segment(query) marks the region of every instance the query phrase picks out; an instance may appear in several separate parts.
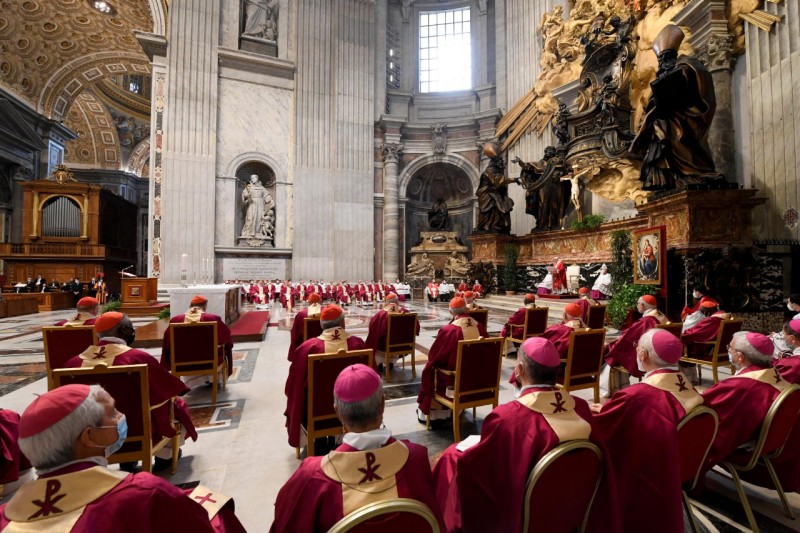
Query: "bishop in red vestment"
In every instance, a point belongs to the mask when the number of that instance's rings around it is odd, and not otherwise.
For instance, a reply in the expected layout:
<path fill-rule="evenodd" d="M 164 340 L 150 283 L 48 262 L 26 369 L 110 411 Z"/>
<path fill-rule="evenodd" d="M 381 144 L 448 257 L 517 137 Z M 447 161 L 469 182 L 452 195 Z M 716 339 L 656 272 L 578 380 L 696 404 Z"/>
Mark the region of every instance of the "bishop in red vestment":
<path fill-rule="evenodd" d="M 770 366 L 773 350 L 772 341 L 760 333 L 741 331 L 735 333 L 728 349 L 729 358 L 736 371 L 735 375 L 714 385 L 703 393 L 706 404 L 717 412 L 719 419 L 719 426 L 717 434 L 706 461 L 707 470 L 723 461 L 740 447 L 748 444 L 756 438 L 768 410 L 775 399 L 789 384 L 776 369 Z"/>
<path fill-rule="evenodd" d="M 587 402 L 555 387 L 560 357 L 551 341 L 534 336 L 523 343 L 514 370 L 515 381 L 521 385 L 518 398 L 493 410 L 484 421 L 479 442 L 462 452 L 453 445 L 446 450 L 433 468 L 436 496 L 443 513 L 448 531 L 519 531 L 522 526 L 522 512 L 527 478 L 538 461 L 555 446 L 571 440 L 589 439 L 601 445 Z M 602 521 L 608 531 L 613 531 L 617 522 L 612 468 L 607 463 L 605 479 L 593 508 L 606 515 Z"/>
<path fill-rule="evenodd" d="M 478 280 L 475 280 L 475 282 L 472 288 L 472 292 L 476 293 L 476 298 L 480 298 L 483 294 L 483 288 L 481 284 L 480 284 Z"/>
<path fill-rule="evenodd" d="M 39 478 L 23 485 L 6 504 L 0 507 L 0 531 L 60 531 L 78 533 L 136 533 L 140 532 L 173 533 L 178 531 L 239 533 L 245 531 L 235 515 L 233 500 L 203 487 L 185 491 L 154 475 L 145 472 L 133 474 L 108 469 L 105 457 L 122 447 L 127 431 L 125 416 L 115 409 L 114 399 L 101 387 L 73 384 L 55 389 L 35 399 L 23 414 L 19 429 L 20 447 L 36 467 Z M 64 434 L 64 428 L 73 428 L 73 434 Z M 53 428 L 60 421 L 67 421 L 58 428 Z M 65 462 L 65 456 L 73 459 Z"/>
<path fill-rule="evenodd" d="M 576 304 L 572 303 L 566 305 L 564 309 L 564 319 L 562 323 L 548 327 L 541 336 L 542 337 L 549 340 L 554 344 L 562 359 L 566 359 L 569 348 L 571 333 L 585 326 L 581 318 L 581 308 Z"/>
<path fill-rule="evenodd" d="M 92 297 L 83 297 L 78 301 L 76 310 L 77 314 L 69 320 L 61 320 L 54 325 L 58 326 L 71 326 L 94 325 L 96 318 L 99 313 L 99 304 L 97 299 Z"/>
<path fill-rule="evenodd" d="M 101 365 L 106 367 L 139 364 L 146 364 L 148 368 L 149 403 L 151 407 L 161 406 L 151 410 L 152 428 L 153 434 L 159 437 L 171 437 L 175 434 L 169 415 L 169 406 L 166 402 L 171 398 L 175 398 L 175 416 L 193 440 L 197 441 L 197 434 L 186 403 L 180 396 L 190 390 L 182 381 L 165 370 L 153 356 L 141 350 L 129 348 L 129 344 L 133 342 L 135 333 L 129 318 L 122 313 L 112 312 L 99 316 L 94 328 L 99 338 L 98 345 L 91 346 L 82 353 L 68 360 L 65 365 L 66 369 L 79 367 L 90 368 Z M 156 453 L 157 465 L 163 467 L 172 456 L 171 442 Z"/>
<path fill-rule="evenodd" d="M 429 462 L 426 447 L 412 443 L 394 439 L 388 429 L 383 428 L 384 399 L 380 376 L 372 369 L 357 363 L 343 370 L 334 384 L 334 407 L 345 431 L 342 444 L 327 456 L 306 458 L 278 494 L 275 505 L 275 519 L 270 531 L 277 533 L 286 532 L 327 531 L 342 518 L 368 504 L 396 498 L 406 498 L 419 501 L 430 509 L 442 528 L 443 522 L 434 496 Z"/>
<path fill-rule="evenodd" d="M 469 287 L 466 281 L 467 280 L 462 280 L 458 287 L 458 292 L 462 293 L 461 296 L 463 296 L 463 292 L 464 293 L 469 290 Z"/>
<path fill-rule="evenodd" d="M 523 333 L 523 328 L 527 310 L 536 308 L 535 295 L 529 293 L 524 296 L 523 307 L 519 308 L 508 320 L 501 330 L 500 337 L 506 337 L 511 336 L 515 338 L 520 338 Z"/>
<path fill-rule="evenodd" d="M 459 340 L 471 340 L 489 337 L 484 325 L 476 321 L 467 313 L 465 299 L 456 297 L 452 299 L 449 304 L 450 313 L 453 318 L 451 323 L 441 328 L 429 351 L 428 360 L 423 370 L 421 378 L 421 387 L 417 399 L 421 413 L 425 415 L 431 414 L 433 418 L 449 416 L 450 411 L 433 401 L 434 389 L 434 376 L 436 368 L 455 370 Z M 437 382 L 440 388 L 439 393 L 444 394 L 447 386 L 452 384 L 452 379 L 444 379 L 441 374 Z M 432 409 L 439 412 L 433 414 Z M 418 412 L 418 419 L 422 420 Z"/>
<path fill-rule="evenodd" d="M 466 302 L 466 306 L 468 310 L 479 310 L 483 308 L 475 302 L 476 298 L 476 294 L 472 291 L 466 290 L 462 296 Z"/>
<path fill-rule="evenodd" d="M 617 392 L 604 406 L 592 405 L 592 409 L 599 412 L 594 419 L 604 438 L 615 474 L 619 498 L 625 510 L 620 513 L 622 524 L 620 531 L 640 532 L 645 526 L 648 531 L 665 532 L 683 532 L 683 515 L 677 426 L 689 411 L 703 403 L 703 399 L 676 366 L 682 354 L 682 345 L 676 337 L 667 331 L 652 329 L 640 336 L 637 348 L 637 366 L 644 377 L 641 382 Z"/>
<path fill-rule="evenodd" d="M 588 287 L 581 287 L 579 290 L 579 298 L 576 303 L 581 309 L 581 318 L 585 324 L 588 320 L 588 311 L 591 306 L 598 305 L 598 302 L 590 296 L 590 291 Z"/>
<path fill-rule="evenodd" d="M 342 349 L 349 351 L 367 349 L 368 347 L 363 340 L 355 336 L 348 335 L 345 329 L 345 317 L 341 308 L 335 305 L 328 305 L 322 311 L 320 315 L 323 332 L 320 336 L 310 339 L 299 346 L 295 351 L 294 359 L 291 364 L 285 387 L 285 393 L 287 397 L 287 405 L 285 413 L 289 444 L 294 447 L 300 447 L 305 446 L 305 433 L 302 429 L 307 413 L 307 378 L 308 356 L 312 354 L 335 353 Z"/>
<path fill-rule="evenodd" d="M 21 452 L 18 444 L 20 415 L 15 412 L 5 409 L 0 409 L 0 497 L 16 490 L 28 476 L 31 466 L 30 462 Z"/>
<path fill-rule="evenodd" d="M 386 338 L 389 315 L 391 313 L 406 313 L 409 311 L 404 307 L 399 305 L 399 301 L 396 293 L 390 292 L 386 296 L 383 308 L 376 313 L 370 320 L 366 345 L 374 351 L 375 355 L 374 361 L 380 372 L 382 372 L 381 368 L 385 361 L 386 342 Z M 419 321 L 416 322 L 416 333 L 418 336 L 420 330 Z M 397 357 L 393 355 L 393 358 L 389 361 L 390 365 L 394 363 Z"/>
<path fill-rule="evenodd" d="M 217 332 L 218 344 L 221 345 L 219 356 L 224 356 L 227 361 L 228 376 L 232 375 L 233 371 L 233 359 L 232 354 L 233 342 L 230 328 L 227 326 L 220 316 L 205 312 L 207 305 L 207 299 L 201 295 L 196 295 L 190 302 L 191 307 L 185 314 L 181 314 L 171 317 L 169 323 L 210 322 L 217 322 Z M 170 341 L 171 337 L 170 328 L 166 328 L 162 341 L 162 352 L 161 363 L 166 369 L 170 370 Z"/>
<path fill-rule="evenodd" d="M 319 317 L 321 310 L 321 298 L 320 293 L 310 293 L 307 300 L 309 304 L 307 308 L 301 310 L 295 315 L 290 334 L 290 343 L 288 353 L 288 359 L 291 363 L 294 357 L 294 352 L 304 341 L 304 330 L 305 318 L 310 318 Z"/>
<path fill-rule="evenodd" d="M 716 340 L 720 325 L 723 320 L 729 319 L 731 315 L 719 309 L 716 302 L 712 300 L 707 300 L 700 304 L 700 310 L 704 317 L 696 325 L 684 330 L 681 336 L 681 340 L 685 346 L 687 346 L 688 355 L 692 357 L 707 357 L 713 348 L 713 346 L 704 343 L 714 342 Z"/>
<path fill-rule="evenodd" d="M 644 295 L 638 299 L 637 308 L 642 317 L 621 333 L 619 338 L 608 345 L 608 351 L 605 358 L 607 364 L 611 366 L 618 365 L 624 367 L 632 376 L 640 377 L 644 374 L 639 370 L 637 365 L 636 344 L 643 333 L 653 328 L 658 324 L 667 322 L 668 318 L 657 309 L 657 301 L 653 295 Z"/>

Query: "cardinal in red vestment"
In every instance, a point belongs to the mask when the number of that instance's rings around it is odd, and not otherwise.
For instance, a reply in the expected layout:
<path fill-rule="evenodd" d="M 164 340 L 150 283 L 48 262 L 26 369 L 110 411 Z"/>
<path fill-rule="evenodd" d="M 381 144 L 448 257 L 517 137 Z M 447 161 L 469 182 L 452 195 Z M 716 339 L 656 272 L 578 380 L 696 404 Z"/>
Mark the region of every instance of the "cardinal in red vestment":
<path fill-rule="evenodd" d="M 234 501 L 228 497 L 201 486 L 190 491 L 178 488 L 167 481 L 149 473 L 127 474 L 121 471 L 109 470 L 106 458 L 118 450 L 125 441 L 127 430 L 126 415 L 116 410 L 114 399 L 99 385 L 71 384 L 55 389 L 36 398 L 24 412 L 19 427 L 19 447 L 36 467 L 39 478 L 22 486 L 6 504 L 0 507 L 0 531 L 66 531 L 76 533 L 132 533 L 136 532 L 173 533 L 178 531 L 236 533 L 246 531 L 234 514 Z"/>
<path fill-rule="evenodd" d="M 782 390 L 789 386 L 789 382 L 782 378 L 778 370 L 770 366 L 773 350 L 772 341 L 766 336 L 756 332 L 741 331 L 735 333 L 728 349 L 728 356 L 736 371 L 733 376 L 712 386 L 703 393 L 706 404 L 717 412 L 719 423 L 717 435 L 706 460 L 706 468 L 709 469 L 725 460 L 740 447 L 745 446 L 756 438 L 769 408 Z"/>
<path fill-rule="evenodd" d="M 451 413 L 449 409 L 442 409 L 441 405 L 433 400 L 434 390 L 434 376 L 436 367 L 448 370 L 455 370 L 459 340 L 471 340 L 488 337 L 485 326 L 474 319 L 467 313 L 466 304 L 463 298 L 456 297 L 451 300 L 449 304 L 450 313 L 453 318 L 451 323 L 441 328 L 429 351 L 427 363 L 423 370 L 421 378 L 421 388 L 417 399 L 419 406 L 417 416 L 421 423 L 424 419 L 423 415 L 430 414 L 432 419 L 439 419 L 448 418 Z M 439 393 L 444 394 L 448 385 L 452 385 L 452 378 L 448 379 L 441 376 L 438 380 Z"/>
<path fill-rule="evenodd" d="M 731 319 L 731 315 L 719 309 L 716 302 L 709 299 L 700 304 L 700 311 L 704 318 L 692 327 L 684 330 L 681 336 L 681 340 L 687 348 L 687 352 L 690 357 L 708 357 L 714 346 L 702 343 L 714 342 L 716 340 L 720 325 L 723 320 Z"/>
<path fill-rule="evenodd" d="M 568 289 L 567 287 L 566 268 L 562 260 L 558 259 L 554 265 L 553 270 L 553 294 L 559 294 L 566 293 Z"/>
<path fill-rule="evenodd" d="M 692 295 L 694 304 L 691 306 L 686 305 L 683 309 L 681 313 L 681 320 L 685 320 L 687 316 L 699 311 L 700 307 L 704 300 L 704 298 L 709 298 L 709 291 L 706 287 L 698 286 L 693 291 Z"/>
<path fill-rule="evenodd" d="M 442 510 L 448 531 L 520 531 L 526 483 L 530 472 L 543 455 L 559 444 L 575 439 L 589 439 L 602 446 L 587 402 L 555 387 L 561 357 L 551 342 L 540 337 L 531 337 L 523 343 L 513 373 L 515 380 L 521 387 L 516 400 L 497 407 L 484 419 L 479 442 L 462 452 L 453 445 L 446 450 L 433 469 L 437 500 Z M 593 508 L 606 516 L 601 520 L 608 531 L 615 531 L 617 509 L 612 467 L 607 462 L 605 478 Z"/>
<path fill-rule="evenodd" d="M 290 334 L 290 343 L 288 353 L 288 359 L 291 363 L 294 357 L 294 352 L 304 341 L 304 330 L 305 318 L 319 317 L 321 310 L 321 295 L 315 292 L 308 295 L 308 307 L 299 311 L 294 318 Z"/>
<path fill-rule="evenodd" d="M 285 387 L 285 393 L 287 397 L 287 405 L 285 413 L 289 444 L 294 447 L 302 447 L 306 445 L 306 437 L 303 427 L 307 413 L 307 378 L 308 356 L 312 354 L 336 353 L 341 349 L 348 351 L 368 349 L 364 341 L 358 337 L 349 335 L 345 330 L 345 317 L 341 307 L 334 305 L 328 305 L 320 313 L 321 325 L 323 332 L 320 336 L 310 339 L 299 346 L 295 351 L 294 359 L 291 364 Z"/>
<path fill-rule="evenodd" d="M 475 280 L 475 282 L 472 288 L 472 292 L 476 293 L 476 298 L 480 298 L 483 294 L 483 288 L 481 284 L 480 284 L 478 280 Z"/>
<path fill-rule="evenodd" d="M 370 320 L 366 345 L 373 350 L 375 354 L 374 361 L 379 372 L 383 373 L 383 365 L 385 361 L 386 342 L 386 338 L 389 315 L 391 313 L 406 313 L 409 311 L 404 307 L 399 305 L 399 301 L 396 293 L 390 292 L 386 296 L 383 308 L 376 313 Z M 418 335 L 420 330 L 419 321 L 416 322 L 416 335 Z M 393 356 L 388 364 L 393 365 L 398 356 Z"/>
<path fill-rule="evenodd" d="M 703 399 L 676 366 L 684 350 L 679 340 L 667 331 L 652 329 L 641 335 L 636 348 L 637 367 L 644 376 L 642 381 L 615 393 L 610 400 L 601 407 L 597 403 L 591 407 L 600 413 L 595 416 L 596 424 L 603 436 L 614 468 L 620 501 L 624 506 L 624 512 L 620 513 L 622 524 L 620 531 L 640 532 L 646 523 L 648 531 L 667 532 L 683 532 L 683 515 L 677 426 L 689 411 L 703 403 Z"/>
<path fill-rule="evenodd" d="M 500 337 L 506 337 L 511 336 L 515 338 L 520 338 L 523 333 L 523 327 L 525 320 L 527 309 L 536 309 L 535 295 L 529 293 L 524 296 L 523 303 L 523 307 L 519 308 L 508 320 L 501 330 Z"/>
<path fill-rule="evenodd" d="M 345 432 L 340 446 L 326 456 L 306 458 L 297 470 L 278 493 L 275 505 L 275 519 L 270 531 L 278 533 L 285 532 L 327 531 L 342 518 L 368 504 L 395 498 L 406 498 L 419 501 L 431 510 L 443 531 L 443 522 L 434 496 L 427 450 L 424 446 L 394 439 L 389 430 L 383 427 L 384 397 L 380 376 L 370 367 L 356 363 L 341 372 L 334 384 L 334 408 Z"/>
<path fill-rule="evenodd" d="M 77 313 L 75 316 L 68 320 L 61 320 L 54 325 L 58 326 L 70 326 L 93 325 L 99 312 L 99 303 L 97 299 L 92 297 L 83 297 L 78 301 L 76 309 Z"/>
<path fill-rule="evenodd" d="M 667 317 L 657 309 L 657 302 L 655 297 L 651 295 L 645 295 L 639 298 L 637 305 L 637 311 L 643 316 L 622 332 L 619 338 L 608 345 L 608 351 L 605 358 L 607 364 L 611 366 L 618 365 L 624 367 L 632 376 L 640 377 L 644 374 L 638 369 L 636 351 L 635 346 L 642 334 L 659 324 L 668 322 Z"/>
<path fill-rule="evenodd" d="M 458 291 L 463 297 L 463 293 L 464 293 L 469 290 L 469 287 L 466 281 L 467 280 L 462 280 L 462 281 L 458 286 Z"/>
<path fill-rule="evenodd" d="M 231 330 L 225 323 L 220 316 L 210 313 L 205 312 L 207 307 L 207 299 L 201 295 L 195 295 L 190 302 L 190 307 L 186 313 L 171 317 L 169 323 L 210 322 L 217 322 L 217 331 L 218 345 L 222 345 L 219 349 L 218 356 L 224 356 L 227 361 L 228 376 L 232 375 L 233 371 L 233 359 L 232 352 L 233 344 Z M 165 330 L 162 342 L 162 352 L 161 363 L 165 368 L 170 369 L 170 354 L 171 348 L 170 343 L 171 335 L 169 327 Z"/>
<path fill-rule="evenodd" d="M 591 306 L 598 305 L 598 302 L 590 296 L 590 291 L 588 287 L 581 287 L 579 290 L 579 298 L 576 303 L 581 309 L 581 318 L 585 324 L 588 320 L 588 311 Z"/>
<path fill-rule="evenodd" d="M 475 302 L 476 298 L 476 294 L 472 291 L 467 290 L 463 293 L 462 297 L 464 298 L 468 310 L 479 310 L 483 308 Z"/>
<path fill-rule="evenodd" d="M 14 492 L 26 481 L 32 477 L 30 461 L 20 451 L 18 441 L 20 416 L 15 412 L 5 409 L 0 409 L 0 497 Z"/>
<path fill-rule="evenodd" d="M 563 360 L 566 358 L 568 353 L 571 333 L 585 326 L 581 318 L 581 309 L 576 303 L 566 304 L 564 311 L 564 318 L 562 323 L 551 326 L 550 325 L 540 337 L 550 340 L 554 345 Z"/>

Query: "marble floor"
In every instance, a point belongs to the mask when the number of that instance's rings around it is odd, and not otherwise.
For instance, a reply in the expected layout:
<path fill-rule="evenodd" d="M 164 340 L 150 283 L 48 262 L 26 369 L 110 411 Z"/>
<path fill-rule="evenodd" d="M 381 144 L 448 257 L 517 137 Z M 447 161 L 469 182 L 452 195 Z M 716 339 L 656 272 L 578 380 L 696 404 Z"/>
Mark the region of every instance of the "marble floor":
<path fill-rule="evenodd" d="M 216 407 L 210 405 L 210 388 L 196 388 L 185 396 L 199 431 L 198 442 L 186 442 L 177 473 L 166 477 L 172 483 L 190 486 L 199 482 L 232 496 L 236 503 L 236 512 L 249 532 L 267 531 L 272 521 L 277 492 L 299 464 L 294 449 L 287 444 L 283 413 L 285 406 L 284 386 L 290 363 L 286 359 L 293 315 L 273 306 L 267 335 L 264 342 L 237 344 L 234 349 L 234 374 L 226 391 L 221 390 Z M 70 316 L 70 310 L 0 320 L 0 407 L 22 412 L 35 396 L 46 391 L 43 350 L 40 327 Z M 396 436 L 426 445 L 432 458 L 454 440 L 451 426 L 428 431 L 416 419 L 415 412 L 420 373 L 428 350 L 439 328 L 449 321 L 446 303 L 416 303 L 406 305 L 419 314 L 422 329 L 418 338 L 417 377 L 412 379 L 410 364 L 395 369 L 391 383 L 386 388 L 387 398 L 385 424 Z M 709 489 L 697 504 L 699 524 L 708 532 L 747 531 L 746 520 L 731 483 L 721 476 L 712 474 L 709 478 Z M 762 531 L 798 531 L 796 523 L 783 516 L 775 493 L 757 488 L 747 488 Z M 348 332 L 366 338 L 368 321 L 375 311 L 370 307 L 353 306 L 346 308 Z M 478 407 L 477 423 L 473 423 L 471 413 L 464 413 L 460 420 L 462 438 L 480 431 L 480 422 L 491 409 Z M 502 404 L 513 399 L 513 389 L 506 383 L 514 362 L 509 357 L 503 363 L 500 400 Z M 510 312 L 501 307 L 490 307 L 489 333 L 496 336 Z M 800 494 L 790 494 L 790 501 L 796 513 L 800 513 Z M 144 325 L 153 319 L 134 319 L 134 326 Z M 576 394 L 590 400 L 591 391 L 582 391 Z M 148 349 L 153 356 L 160 357 L 160 349 Z"/>

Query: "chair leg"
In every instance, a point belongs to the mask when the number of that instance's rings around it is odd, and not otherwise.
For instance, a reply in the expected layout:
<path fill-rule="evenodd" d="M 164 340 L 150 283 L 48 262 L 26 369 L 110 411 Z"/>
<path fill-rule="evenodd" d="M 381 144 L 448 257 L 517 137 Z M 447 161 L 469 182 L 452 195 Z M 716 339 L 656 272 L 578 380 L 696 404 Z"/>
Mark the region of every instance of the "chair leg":
<path fill-rule="evenodd" d="M 212 405 L 216 407 L 217 401 L 217 397 L 218 379 L 218 375 L 215 373 L 212 377 Z"/>
<path fill-rule="evenodd" d="M 476 407 L 473 407 L 472 412 L 473 422 L 476 422 Z"/>
<path fill-rule="evenodd" d="M 385 378 L 387 383 L 390 382 L 390 357 L 388 351 L 385 356 L 384 360 Z"/>
<path fill-rule="evenodd" d="M 223 370 L 223 390 L 226 390 L 227 386 L 228 370 L 228 363 L 226 358 L 224 363 Z"/>
<path fill-rule="evenodd" d="M 299 446 L 295 448 L 296 454 L 296 459 L 300 460 L 300 448 Z"/>
<path fill-rule="evenodd" d="M 699 531 L 693 511 L 693 510 L 685 490 L 681 492 L 682 494 L 683 503 L 685 512 L 689 520 L 690 525 L 693 533 L 698 533 Z"/>
<path fill-rule="evenodd" d="M 181 429 L 179 425 L 177 434 L 172 437 L 172 456 L 171 473 L 173 476 L 176 472 L 179 458 L 180 448 L 180 431 Z"/>
<path fill-rule="evenodd" d="M 716 384 L 718 383 L 718 365 L 714 364 L 712 367 L 713 383 Z"/>
<path fill-rule="evenodd" d="M 787 500 L 786 496 L 779 479 L 769 458 L 765 457 L 763 459 L 780 499 L 783 506 L 785 515 L 794 521 L 795 517 L 794 514 Z"/>
<path fill-rule="evenodd" d="M 415 355 L 416 349 L 414 349 L 411 353 L 411 361 L 412 375 L 412 379 L 416 379 L 416 374 Z"/>
<path fill-rule="evenodd" d="M 733 466 L 728 463 L 722 463 L 722 465 L 731 475 L 737 490 L 741 502 L 748 520 L 751 530 L 755 533 L 759 533 L 759 529 L 752 510 L 745 492 L 740 478 L 734 466 Z"/>
<path fill-rule="evenodd" d="M 429 432 L 430 430 L 430 421 L 431 419 L 430 414 L 429 412 L 426 416 L 426 428 Z"/>

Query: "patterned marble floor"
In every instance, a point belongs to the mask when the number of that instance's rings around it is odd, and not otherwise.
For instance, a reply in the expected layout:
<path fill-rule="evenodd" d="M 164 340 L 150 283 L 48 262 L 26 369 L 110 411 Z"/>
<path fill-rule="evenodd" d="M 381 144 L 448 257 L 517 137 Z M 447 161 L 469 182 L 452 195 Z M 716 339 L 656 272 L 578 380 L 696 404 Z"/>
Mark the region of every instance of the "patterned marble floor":
<path fill-rule="evenodd" d="M 177 473 L 167 479 L 173 483 L 190 487 L 200 482 L 234 497 L 238 514 L 249 532 L 267 531 L 272 520 L 275 498 L 279 489 L 298 466 L 294 451 L 286 442 L 283 413 L 285 406 L 284 386 L 290 363 L 286 359 L 293 315 L 273 307 L 265 342 L 237 344 L 234 349 L 234 373 L 227 389 L 220 392 L 216 407 L 210 405 L 210 387 L 199 386 L 185 396 L 199 431 L 198 442 L 186 442 Z M 46 390 L 40 327 L 70 316 L 70 310 L 0 320 L 0 406 L 22 412 L 35 396 Z M 421 330 L 418 340 L 417 378 L 413 379 L 409 363 L 396 369 L 388 386 L 385 422 L 395 435 L 427 446 L 432 458 L 453 442 L 452 425 L 427 431 L 416 419 L 415 412 L 420 370 L 438 329 L 449 321 L 446 304 L 415 303 L 405 304 L 420 315 Z M 747 531 L 746 522 L 730 482 L 720 476 L 713 475 L 709 477 L 711 490 L 698 503 L 700 527 L 709 532 Z M 762 530 L 768 532 L 796 531 L 798 526 L 782 515 L 775 492 L 747 488 Z M 365 339 L 369 320 L 375 311 L 372 307 L 352 306 L 346 309 L 348 331 Z M 490 412 L 487 407 L 478 409 L 477 422 L 473 422 L 471 413 L 464 413 L 460 419 L 462 437 L 479 432 L 482 419 Z M 510 358 L 503 362 L 500 402 L 513 400 L 513 391 L 506 382 L 514 364 Z M 508 316 L 490 312 L 489 332 L 495 336 Z M 800 494 L 791 494 L 790 500 L 796 512 L 800 513 Z M 146 324 L 151 319 L 134 319 L 135 326 Z M 160 358 L 160 349 L 150 349 L 150 353 Z M 589 393 L 579 393 L 581 397 L 589 398 Z"/>

